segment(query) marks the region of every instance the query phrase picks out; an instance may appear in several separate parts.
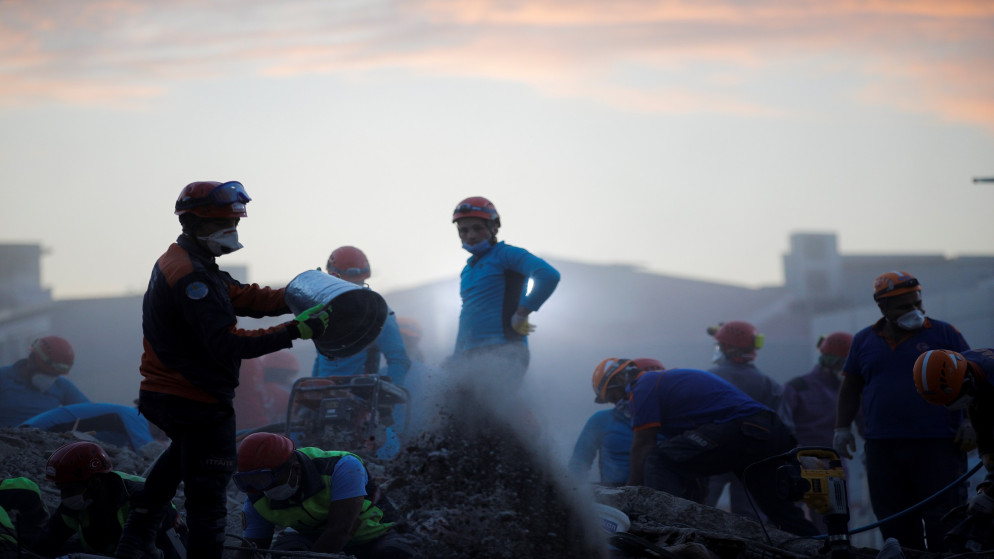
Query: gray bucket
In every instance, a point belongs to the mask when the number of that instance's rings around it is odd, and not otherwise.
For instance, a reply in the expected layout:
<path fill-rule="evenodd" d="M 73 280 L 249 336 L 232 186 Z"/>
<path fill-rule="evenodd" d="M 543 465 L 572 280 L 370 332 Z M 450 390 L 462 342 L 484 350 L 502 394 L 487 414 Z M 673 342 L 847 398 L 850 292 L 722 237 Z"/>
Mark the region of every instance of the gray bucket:
<path fill-rule="evenodd" d="M 348 357 L 361 351 L 377 338 L 387 317 L 388 307 L 382 296 L 371 290 L 317 270 L 308 270 L 296 276 L 287 286 L 285 292 L 285 301 L 295 315 L 315 306 L 331 303 L 331 319 L 327 330 L 320 338 L 313 340 L 317 351 L 328 358 Z"/>

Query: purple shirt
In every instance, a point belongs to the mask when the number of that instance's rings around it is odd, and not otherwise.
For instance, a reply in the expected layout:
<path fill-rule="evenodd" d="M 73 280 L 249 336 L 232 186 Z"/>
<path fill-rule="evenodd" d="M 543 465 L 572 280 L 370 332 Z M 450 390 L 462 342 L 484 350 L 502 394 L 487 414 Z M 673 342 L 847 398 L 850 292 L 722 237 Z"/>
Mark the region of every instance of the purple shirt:
<path fill-rule="evenodd" d="M 791 411 L 797 440 L 800 446 L 817 446 L 831 448 L 837 411 L 837 398 L 841 381 L 834 373 L 824 371 L 817 363 L 809 373 L 794 378 L 785 385 L 783 394 L 785 402 Z"/>

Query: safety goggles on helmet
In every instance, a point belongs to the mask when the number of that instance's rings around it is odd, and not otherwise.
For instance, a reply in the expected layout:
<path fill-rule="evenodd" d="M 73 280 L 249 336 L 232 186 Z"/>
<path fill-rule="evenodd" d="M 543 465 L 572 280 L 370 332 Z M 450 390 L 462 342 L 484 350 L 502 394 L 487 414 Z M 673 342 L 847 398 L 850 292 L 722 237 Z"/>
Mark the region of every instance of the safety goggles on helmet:
<path fill-rule="evenodd" d="M 494 207 L 489 207 L 479 206 L 467 203 L 462 203 L 456 207 L 453 213 L 455 219 L 458 219 L 459 217 L 472 216 L 474 212 L 486 214 L 492 219 L 496 218 L 497 213 Z"/>
<path fill-rule="evenodd" d="M 876 300 L 888 296 L 888 294 L 898 290 L 911 289 L 919 286 L 920 284 L 918 279 L 913 277 L 898 283 L 891 283 L 889 282 L 874 293 L 874 299 Z"/>
<path fill-rule="evenodd" d="M 221 184 L 215 187 L 205 196 L 195 198 L 191 197 L 179 200 L 176 204 L 176 211 L 181 211 L 206 205 L 223 206 L 234 204 L 246 204 L 251 200 L 242 184 L 237 181 L 230 181 Z"/>
<path fill-rule="evenodd" d="M 335 268 L 333 271 L 341 276 L 358 276 L 368 274 L 371 272 L 369 267 L 362 268 L 356 267 L 351 267 L 344 269 L 339 269 Z"/>
<path fill-rule="evenodd" d="M 236 486 L 239 490 L 248 493 L 259 493 L 271 488 L 278 484 L 290 467 L 290 461 L 273 469 L 268 468 L 243 472 L 238 472 L 232 475 L 232 479 Z"/>

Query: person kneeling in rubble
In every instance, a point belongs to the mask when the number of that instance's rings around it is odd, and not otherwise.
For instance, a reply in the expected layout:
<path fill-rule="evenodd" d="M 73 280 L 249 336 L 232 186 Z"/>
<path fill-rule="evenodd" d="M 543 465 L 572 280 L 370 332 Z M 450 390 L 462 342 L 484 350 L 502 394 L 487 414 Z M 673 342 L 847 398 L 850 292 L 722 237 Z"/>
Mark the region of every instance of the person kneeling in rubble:
<path fill-rule="evenodd" d="M 114 470 L 111 459 L 102 447 L 93 442 L 79 441 L 63 445 L 50 456 L 46 466 L 46 477 L 60 491 L 61 501 L 55 513 L 50 516 L 34 551 L 44 556 L 80 551 L 90 554 L 113 556 L 131 505 L 131 496 L 144 487 L 144 478 Z M 186 551 L 175 549 L 172 536 L 181 542 L 187 533 L 172 505 L 167 505 L 168 510 L 157 530 L 156 549 L 166 551 L 165 558 L 183 557 Z M 68 541 L 74 535 L 78 536 L 78 545 Z"/>
<path fill-rule="evenodd" d="M 233 477 L 236 487 L 248 495 L 243 507 L 243 537 L 258 548 L 288 551 L 310 551 L 326 553 L 347 553 L 361 559 L 402 559 L 418 557 L 406 536 L 397 533 L 392 522 L 386 521 L 384 510 L 375 503 L 379 492 L 359 457 L 346 451 L 327 451 L 311 447 L 296 449 L 292 440 L 282 435 L 261 432 L 248 435 L 239 447 L 237 470 Z M 287 528 L 272 542 L 276 526 Z M 381 506 L 391 512 L 392 508 L 384 498 Z M 240 557 L 252 557 L 253 552 L 245 550 Z"/>
<path fill-rule="evenodd" d="M 817 535 L 818 531 L 795 504 L 777 497 L 774 473 L 779 463 L 763 460 L 791 451 L 796 445 L 796 440 L 774 411 L 756 401 L 728 382 L 708 372 L 690 369 L 642 372 L 629 386 L 634 436 L 630 453 L 630 475 L 627 485 L 636 486 L 644 485 L 701 503 L 707 492 L 686 482 L 698 476 L 710 476 L 732 472 L 742 481 L 761 511 L 779 528 L 803 536 Z M 657 434 L 666 437 L 657 443 Z"/>

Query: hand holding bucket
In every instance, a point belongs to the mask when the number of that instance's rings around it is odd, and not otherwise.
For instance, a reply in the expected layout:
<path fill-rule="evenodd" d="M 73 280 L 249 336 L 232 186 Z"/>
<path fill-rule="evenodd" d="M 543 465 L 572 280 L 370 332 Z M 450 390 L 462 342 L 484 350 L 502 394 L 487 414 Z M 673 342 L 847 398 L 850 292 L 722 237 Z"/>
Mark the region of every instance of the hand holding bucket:
<path fill-rule="evenodd" d="M 293 313 L 298 316 L 315 307 L 323 307 L 330 312 L 330 319 L 324 332 L 319 335 L 316 331 L 313 341 L 318 352 L 328 358 L 348 357 L 362 350 L 377 338 L 387 317 L 388 309 L 385 300 L 378 293 L 317 270 L 308 270 L 298 275 L 288 284 L 284 295 L 287 303 Z"/>

